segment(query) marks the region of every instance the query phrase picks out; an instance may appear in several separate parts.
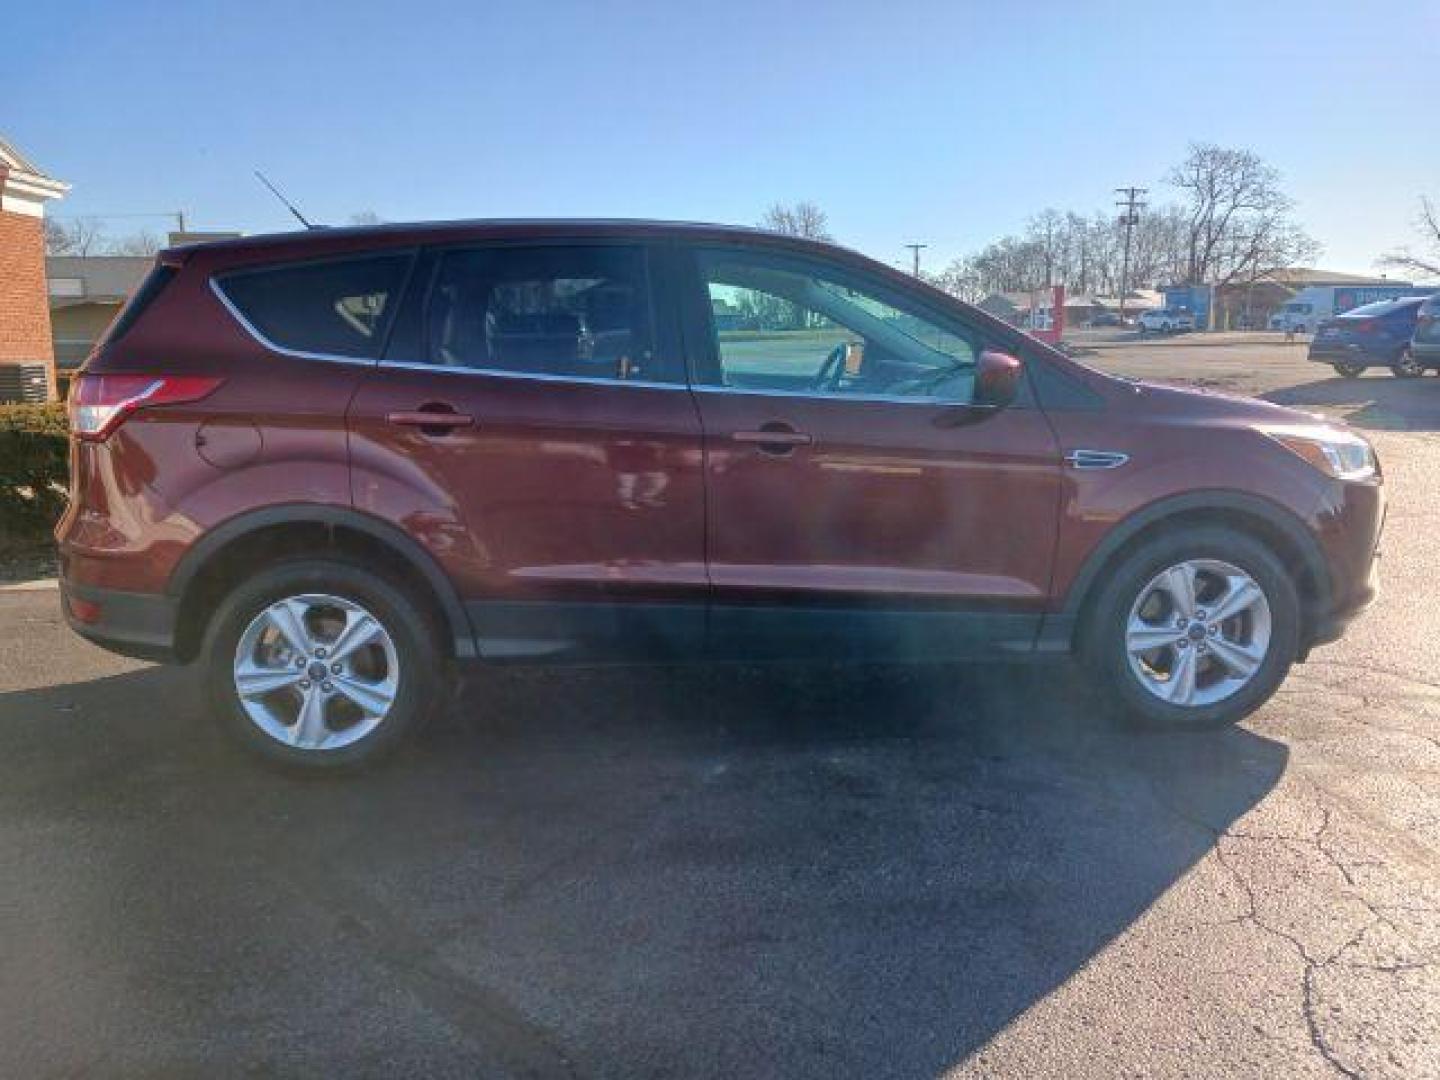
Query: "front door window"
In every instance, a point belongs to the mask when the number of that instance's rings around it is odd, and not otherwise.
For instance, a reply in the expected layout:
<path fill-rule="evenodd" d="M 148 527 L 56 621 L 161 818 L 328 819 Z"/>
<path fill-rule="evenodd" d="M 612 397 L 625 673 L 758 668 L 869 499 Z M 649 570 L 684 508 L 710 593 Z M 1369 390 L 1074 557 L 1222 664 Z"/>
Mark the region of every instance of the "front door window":
<path fill-rule="evenodd" d="M 977 346 L 959 327 L 950 326 L 919 307 L 870 284 L 846 280 L 844 272 L 756 253 L 702 252 L 699 263 L 711 307 L 720 385 L 739 390 L 779 391 L 812 394 L 935 399 L 967 405 L 973 399 Z"/>

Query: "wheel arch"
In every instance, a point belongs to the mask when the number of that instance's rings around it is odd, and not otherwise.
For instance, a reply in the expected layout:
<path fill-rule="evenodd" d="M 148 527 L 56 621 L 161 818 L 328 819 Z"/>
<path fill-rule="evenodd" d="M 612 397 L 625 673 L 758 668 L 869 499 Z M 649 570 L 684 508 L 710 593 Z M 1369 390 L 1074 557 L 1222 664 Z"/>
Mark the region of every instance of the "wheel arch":
<path fill-rule="evenodd" d="M 1330 575 L 1320 544 L 1298 516 L 1281 506 L 1258 496 L 1228 491 L 1203 491 L 1172 497 L 1142 508 L 1115 526 L 1087 558 L 1072 583 L 1054 630 L 1066 636 L 1065 648 L 1073 647 L 1086 624 L 1105 578 L 1138 547 L 1159 535 L 1202 526 L 1223 526 L 1240 531 L 1267 545 L 1287 567 L 1297 568 L 1294 581 L 1301 600 L 1302 655 L 1307 651 L 1315 622 L 1329 609 L 1331 594 Z"/>
<path fill-rule="evenodd" d="M 205 631 L 204 614 L 232 586 L 235 576 L 286 555 L 337 552 L 383 561 L 385 571 L 415 588 L 435 619 L 448 653 L 457 659 L 475 656 L 474 635 L 458 595 L 444 570 L 418 542 L 390 523 L 344 507 L 300 503 L 275 506 L 240 514 L 211 529 L 186 552 L 172 573 L 165 592 L 178 603 L 174 651 L 182 661 L 194 660 Z"/>

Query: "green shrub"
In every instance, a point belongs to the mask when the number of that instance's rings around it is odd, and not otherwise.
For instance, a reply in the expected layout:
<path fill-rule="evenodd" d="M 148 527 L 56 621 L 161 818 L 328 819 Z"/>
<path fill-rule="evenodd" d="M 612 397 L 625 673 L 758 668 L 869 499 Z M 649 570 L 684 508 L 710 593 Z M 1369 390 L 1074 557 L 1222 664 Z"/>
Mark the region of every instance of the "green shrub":
<path fill-rule="evenodd" d="M 69 479 L 67 418 L 63 404 L 50 403 L 37 405 L 0 405 L 0 543 L 21 544 L 42 541 L 62 513 L 65 503 L 65 488 Z"/>

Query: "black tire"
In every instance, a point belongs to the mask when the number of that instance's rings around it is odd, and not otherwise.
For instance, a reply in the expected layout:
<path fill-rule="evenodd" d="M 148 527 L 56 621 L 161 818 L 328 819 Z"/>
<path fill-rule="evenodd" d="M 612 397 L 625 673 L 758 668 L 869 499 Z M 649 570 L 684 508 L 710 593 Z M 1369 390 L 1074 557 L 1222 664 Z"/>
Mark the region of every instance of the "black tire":
<path fill-rule="evenodd" d="M 1264 544 L 1246 534 L 1225 527 L 1205 526 L 1163 534 L 1141 544 L 1114 570 L 1091 606 L 1081 640 L 1081 655 L 1087 670 L 1101 673 L 1106 687 L 1127 718 L 1146 728 L 1174 730 L 1205 730 L 1228 726 L 1243 719 L 1269 699 L 1288 674 L 1298 652 L 1300 633 L 1299 601 L 1296 586 L 1280 559 Z M 1144 687 L 1129 665 L 1124 632 L 1131 608 L 1141 591 L 1160 571 L 1191 559 L 1222 559 L 1250 575 L 1265 595 L 1271 614 L 1271 639 L 1268 653 L 1248 682 L 1230 696 L 1212 704 L 1183 707 L 1164 702 Z"/>
<path fill-rule="evenodd" d="M 1333 365 L 1334 370 L 1342 377 L 1347 378 L 1356 378 L 1363 374 L 1365 367 L 1364 365 L 1352 363 L 1338 362 Z"/>
<path fill-rule="evenodd" d="M 302 772 L 323 774 L 350 771 L 378 763 L 423 726 L 432 705 L 446 699 L 445 669 L 436 628 L 410 590 L 344 557 L 291 559 L 271 565 L 236 586 L 219 605 L 207 629 L 201 655 L 207 694 L 221 724 L 240 744 L 270 762 Z M 234 664 L 241 637 L 254 618 L 269 606 L 284 597 L 321 593 L 357 603 L 378 620 L 393 643 L 399 669 L 396 694 L 388 710 L 373 731 L 354 742 L 336 749 L 303 749 L 287 745 L 263 730 L 246 713 L 235 685 Z"/>
<path fill-rule="evenodd" d="M 1417 362 L 1411 349 L 1405 348 L 1397 357 L 1391 367 L 1392 375 L 1401 378 L 1416 378 L 1422 376 L 1425 370 L 1424 366 Z"/>

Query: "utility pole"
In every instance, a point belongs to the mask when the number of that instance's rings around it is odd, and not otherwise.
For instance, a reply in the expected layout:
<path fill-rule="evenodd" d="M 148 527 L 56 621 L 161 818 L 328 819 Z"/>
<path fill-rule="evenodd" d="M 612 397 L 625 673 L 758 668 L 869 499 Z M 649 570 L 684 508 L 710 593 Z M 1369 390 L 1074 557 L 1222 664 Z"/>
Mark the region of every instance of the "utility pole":
<path fill-rule="evenodd" d="M 1124 228 L 1124 238 L 1119 303 L 1119 317 L 1123 326 L 1125 316 L 1126 294 L 1128 290 L 1128 273 L 1133 229 L 1138 223 L 1138 212 L 1145 207 L 1145 203 L 1139 197 L 1147 193 L 1147 189 L 1132 187 L 1114 189 L 1117 193 L 1124 197 L 1115 204 L 1123 210 L 1119 222 Z"/>
<path fill-rule="evenodd" d="M 912 251 L 912 275 L 918 278 L 920 275 L 920 251 L 928 247 L 928 244 L 920 243 L 909 243 L 902 246 Z"/>

